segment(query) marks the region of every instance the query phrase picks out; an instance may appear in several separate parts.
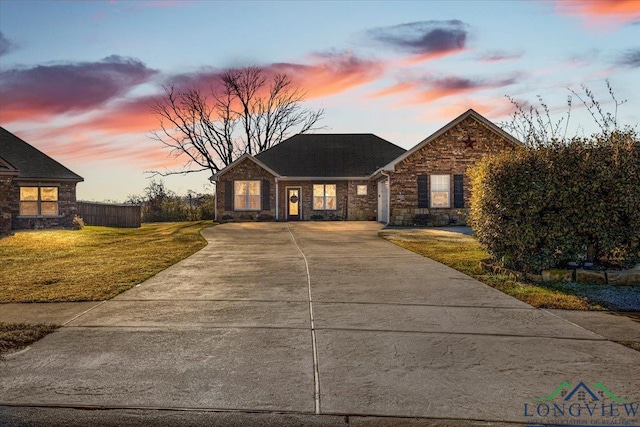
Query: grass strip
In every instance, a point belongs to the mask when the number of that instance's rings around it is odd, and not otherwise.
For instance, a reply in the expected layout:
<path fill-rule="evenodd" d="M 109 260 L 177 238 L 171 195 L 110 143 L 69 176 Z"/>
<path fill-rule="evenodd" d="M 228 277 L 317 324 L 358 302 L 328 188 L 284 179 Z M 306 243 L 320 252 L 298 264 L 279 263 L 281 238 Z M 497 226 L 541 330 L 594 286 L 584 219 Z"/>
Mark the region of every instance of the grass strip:
<path fill-rule="evenodd" d="M 444 264 L 472 277 L 509 295 L 538 308 L 545 308 L 575 310 L 605 310 L 601 303 L 580 295 L 581 285 L 577 284 L 566 286 L 561 283 L 539 284 L 527 283 L 512 279 L 507 276 L 484 272 L 480 266 L 480 260 L 491 258 L 474 237 L 453 232 L 431 229 L 409 230 L 380 230 L 380 236 L 399 246 Z"/>
<path fill-rule="evenodd" d="M 0 360 L 9 352 L 21 349 L 44 337 L 58 328 L 58 325 L 47 324 L 5 323 L 0 323 Z"/>
<path fill-rule="evenodd" d="M 45 230 L 18 232 L 13 236 L 0 239 L 0 303 L 38 302 L 92 301 L 109 299 L 145 280 L 206 246 L 206 240 L 200 235 L 201 230 L 212 225 L 211 221 L 143 224 L 141 228 L 115 228 L 87 226 L 81 230 Z"/>

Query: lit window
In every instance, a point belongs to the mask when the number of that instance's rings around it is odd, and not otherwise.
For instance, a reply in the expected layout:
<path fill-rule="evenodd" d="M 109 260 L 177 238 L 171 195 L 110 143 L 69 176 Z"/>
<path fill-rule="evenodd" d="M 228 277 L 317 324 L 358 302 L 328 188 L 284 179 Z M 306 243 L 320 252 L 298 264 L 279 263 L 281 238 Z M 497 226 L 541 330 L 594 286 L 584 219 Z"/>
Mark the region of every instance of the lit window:
<path fill-rule="evenodd" d="M 256 180 L 254 181 L 234 181 L 234 210 L 239 211 L 259 211 L 261 208 L 261 181 Z"/>
<path fill-rule="evenodd" d="M 365 195 L 367 195 L 367 189 L 368 191 L 367 185 L 357 185 L 356 190 L 356 195 L 360 196 Z"/>
<path fill-rule="evenodd" d="M 20 187 L 20 215 L 27 216 L 58 216 L 58 187 Z"/>
<path fill-rule="evenodd" d="M 336 210 L 336 184 L 313 184 L 313 210 Z"/>
<path fill-rule="evenodd" d="M 450 208 L 450 175 L 431 175 L 430 180 L 431 208 Z"/>

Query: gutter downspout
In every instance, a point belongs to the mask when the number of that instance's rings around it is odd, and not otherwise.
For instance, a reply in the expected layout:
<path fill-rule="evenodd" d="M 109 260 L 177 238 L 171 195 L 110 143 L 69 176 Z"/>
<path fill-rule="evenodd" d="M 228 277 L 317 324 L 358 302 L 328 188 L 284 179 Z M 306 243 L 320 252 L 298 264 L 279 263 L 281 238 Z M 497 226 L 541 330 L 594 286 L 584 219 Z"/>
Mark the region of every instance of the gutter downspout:
<path fill-rule="evenodd" d="M 277 176 L 275 179 L 275 204 L 276 202 L 275 211 L 275 217 L 276 221 L 279 221 L 279 182 Z"/>
<path fill-rule="evenodd" d="M 388 184 L 387 205 L 387 220 L 385 224 L 387 226 L 389 225 L 391 212 L 390 211 L 390 202 L 391 196 L 390 198 L 391 182 L 391 175 L 387 174 L 382 170 L 380 171 L 382 175 L 387 177 Z"/>

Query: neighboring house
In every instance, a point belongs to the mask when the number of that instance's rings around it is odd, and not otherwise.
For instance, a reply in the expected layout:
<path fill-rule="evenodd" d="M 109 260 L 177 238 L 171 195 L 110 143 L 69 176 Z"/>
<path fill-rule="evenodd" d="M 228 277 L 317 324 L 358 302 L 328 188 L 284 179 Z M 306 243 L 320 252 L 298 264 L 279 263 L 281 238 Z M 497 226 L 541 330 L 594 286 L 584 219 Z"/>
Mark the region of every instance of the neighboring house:
<path fill-rule="evenodd" d="M 77 212 L 76 201 L 76 183 L 83 181 L 81 177 L 0 126 L 0 235 L 9 234 L 11 229 L 28 229 L 70 226 Z"/>
<path fill-rule="evenodd" d="M 515 147 L 521 143 L 473 110 L 469 110 L 415 146 L 407 151 L 372 134 L 307 134 L 297 135 L 255 156 L 246 154 L 213 176 L 216 186 L 216 219 L 221 220 L 302 220 L 319 219 L 374 220 L 393 225 L 413 225 L 418 217 L 421 223 L 434 225 L 465 224 L 469 206 L 470 193 L 466 171 L 483 156 Z"/>

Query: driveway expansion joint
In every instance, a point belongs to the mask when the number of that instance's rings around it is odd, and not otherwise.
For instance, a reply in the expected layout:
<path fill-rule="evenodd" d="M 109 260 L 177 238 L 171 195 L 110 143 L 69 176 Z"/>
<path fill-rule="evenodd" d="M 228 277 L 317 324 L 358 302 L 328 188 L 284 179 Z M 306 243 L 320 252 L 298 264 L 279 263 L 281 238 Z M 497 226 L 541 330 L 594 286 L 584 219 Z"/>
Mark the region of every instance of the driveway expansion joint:
<path fill-rule="evenodd" d="M 320 396 L 318 352 L 314 317 L 312 293 L 311 288 L 311 278 L 308 261 L 306 256 L 298 244 L 288 224 L 287 223 L 287 228 L 292 240 L 300 254 L 302 255 L 305 264 L 308 292 L 309 313 L 310 321 L 310 325 L 312 344 L 313 359 L 314 379 L 314 409 L 316 414 L 320 414 Z"/>
<path fill-rule="evenodd" d="M 90 308 L 75 316 L 71 319 L 62 324 L 62 326 L 65 326 L 86 314 L 96 308 L 107 302 L 107 299 L 103 301 L 98 303 Z"/>

